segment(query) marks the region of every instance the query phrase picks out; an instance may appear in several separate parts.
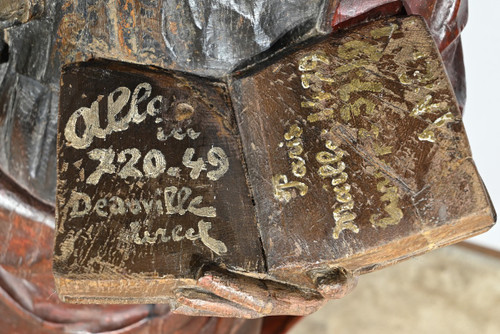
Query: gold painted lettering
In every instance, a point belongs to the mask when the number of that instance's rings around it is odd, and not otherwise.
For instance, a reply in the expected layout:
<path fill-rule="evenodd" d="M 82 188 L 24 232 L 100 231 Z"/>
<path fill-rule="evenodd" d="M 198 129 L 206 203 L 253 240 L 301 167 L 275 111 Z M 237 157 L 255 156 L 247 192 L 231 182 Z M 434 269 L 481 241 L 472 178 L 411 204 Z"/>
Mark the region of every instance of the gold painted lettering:
<path fill-rule="evenodd" d="M 348 175 L 344 170 L 346 169 L 346 165 L 342 160 L 346 152 L 329 140 L 325 143 L 325 147 L 330 151 L 324 151 L 320 152 L 316 155 L 316 159 L 321 165 L 318 170 L 318 174 L 323 178 L 330 177 L 332 178 L 331 184 L 336 195 L 336 199 L 337 203 L 333 211 L 333 217 L 335 222 L 335 226 L 332 234 L 334 239 L 338 239 L 341 232 L 347 229 L 355 233 L 359 233 L 359 228 L 355 225 L 354 221 L 357 216 L 351 211 L 355 205 L 351 193 L 350 195 L 351 185 L 347 183 Z M 337 167 L 331 166 L 335 163 Z"/>
<path fill-rule="evenodd" d="M 150 244 L 154 244 L 158 242 L 166 243 L 170 241 L 179 242 L 185 239 L 192 241 L 200 240 L 203 245 L 204 245 L 216 254 L 220 256 L 228 252 L 227 246 L 221 241 L 214 238 L 209 235 L 209 232 L 212 227 L 212 223 L 202 220 L 200 220 L 197 224 L 199 232 L 197 235 L 194 228 L 189 228 L 183 235 L 182 232 L 183 229 L 181 225 L 176 225 L 172 230 L 169 237 L 165 228 L 159 228 L 151 235 L 149 231 L 145 231 L 142 238 L 141 238 L 138 230 L 140 229 L 139 222 L 134 222 L 130 224 L 132 233 L 134 233 L 130 239 L 127 239 L 139 245 Z M 160 240 L 157 239 L 160 235 Z"/>
<path fill-rule="evenodd" d="M 151 149 L 144 157 L 143 165 L 143 169 L 145 176 L 152 178 L 156 178 L 165 171 L 166 167 L 166 161 L 165 157 L 162 152 L 156 149 Z"/>
<path fill-rule="evenodd" d="M 148 201 L 144 199 L 140 199 L 142 200 L 140 201 L 144 209 L 145 213 L 149 215 L 152 211 L 153 205 L 153 200 L 150 200 Z"/>
<path fill-rule="evenodd" d="M 333 216 L 336 223 L 332 234 L 334 239 L 338 239 L 342 231 L 346 230 L 350 230 L 354 233 L 359 233 L 359 227 L 353 223 L 357 216 L 349 210 L 352 210 L 355 202 L 351 201 L 346 203 L 336 206 L 333 212 Z"/>
<path fill-rule="evenodd" d="M 432 96 L 430 95 L 426 95 L 424 99 L 419 102 L 413 109 L 410 114 L 410 116 L 417 117 L 415 116 L 420 116 L 426 114 L 431 114 L 436 112 L 437 111 L 442 110 L 442 108 L 446 107 L 446 103 L 432 103 Z"/>
<path fill-rule="evenodd" d="M 160 103 L 163 101 L 163 97 L 159 95 L 158 95 L 148 102 L 147 107 L 147 114 L 154 117 L 154 116 L 158 115 L 160 111 L 160 107 L 158 107 L 154 106 L 158 103 L 162 104 Z"/>
<path fill-rule="evenodd" d="M 215 208 L 211 206 L 205 207 L 198 207 L 201 203 L 203 199 L 203 197 L 202 196 L 198 196 L 191 200 L 189 204 L 187 211 L 197 216 L 204 217 L 216 217 L 216 210 Z"/>
<path fill-rule="evenodd" d="M 190 201 L 186 210 L 184 206 L 192 192 L 191 188 L 184 187 L 178 192 L 178 188 L 174 186 L 170 186 L 165 188 L 164 192 L 165 206 L 168 214 L 177 214 L 184 215 L 187 211 L 197 216 L 204 217 L 216 217 L 216 209 L 210 206 L 208 207 L 199 207 L 203 200 L 203 196 L 197 196 Z M 174 201 L 177 194 L 177 205 L 174 205 Z"/>
<path fill-rule="evenodd" d="M 370 32 L 371 36 L 375 39 L 379 39 L 383 37 L 388 37 L 390 38 L 394 32 L 398 29 L 398 25 L 393 23 L 390 24 L 390 25 L 383 27 L 371 30 Z"/>
<path fill-rule="evenodd" d="M 89 196 L 87 194 L 74 191 L 73 191 L 67 204 L 68 207 L 71 207 L 70 217 L 81 217 L 85 215 L 90 211 L 91 207 L 91 200 Z M 83 203 L 83 207 L 82 209 L 82 205 Z"/>
<path fill-rule="evenodd" d="M 186 239 L 193 241 L 199 239 L 201 235 L 195 234 L 194 235 L 195 231 L 193 228 L 189 228 L 186 232 L 185 235 Z"/>
<path fill-rule="evenodd" d="M 292 198 L 292 194 L 290 191 L 286 191 L 285 189 L 296 188 L 299 192 L 299 196 L 305 196 L 308 190 L 308 186 L 302 182 L 294 181 L 289 182 L 286 175 L 276 175 L 272 177 L 272 182 L 274 190 L 274 195 L 277 200 L 284 202 L 289 202 Z"/>
<path fill-rule="evenodd" d="M 218 255 L 221 255 L 227 252 L 227 248 L 225 244 L 224 243 L 209 236 L 208 232 L 211 228 L 212 226 L 210 222 L 206 222 L 202 220 L 201 219 L 198 223 L 199 234 L 201 239 L 202 243 Z"/>
<path fill-rule="evenodd" d="M 436 129 L 445 125 L 450 122 L 452 122 L 456 119 L 450 111 L 437 119 L 417 136 L 420 141 L 425 141 L 434 142 L 436 141 L 436 137 L 434 131 Z"/>
<path fill-rule="evenodd" d="M 380 214 L 374 214 L 370 216 L 370 221 L 374 227 L 378 227 L 385 228 L 390 225 L 396 225 L 400 222 L 403 217 L 403 213 L 399 206 L 399 198 L 398 191 L 397 187 L 393 186 L 389 187 L 390 181 L 380 172 L 378 172 L 374 175 L 378 178 L 382 178 L 382 180 L 377 183 L 377 190 L 383 194 L 381 197 L 381 201 L 389 203 L 384 207 L 384 211 L 390 216 L 379 219 Z"/>
<path fill-rule="evenodd" d="M 192 161 L 195 152 L 194 148 L 187 148 L 183 156 L 182 160 L 182 164 L 187 167 L 191 169 L 190 175 L 191 179 L 198 179 L 199 176 L 202 170 L 206 170 L 206 165 L 203 160 L 202 158 L 198 158 L 196 161 Z"/>
<path fill-rule="evenodd" d="M 303 152 L 303 143 L 301 137 L 303 131 L 300 127 L 293 123 L 288 132 L 284 134 L 284 139 L 287 141 L 286 146 L 289 148 L 288 153 L 289 158 L 293 159 L 298 161 L 292 162 L 292 173 L 297 177 L 301 178 L 305 176 L 307 169 L 305 164 L 305 160 L 300 156 Z"/>
<path fill-rule="evenodd" d="M 354 78 L 351 82 L 342 86 L 339 90 L 339 95 L 342 101 L 347 102 L 350 98 L 350 94 L 354 92 L 368 91 L 371 92 L 381 92 L 383 87 L 380 82 L 370 82 L 372 81 L 364 82 L 360 81 L 358 78 Z"/>
<path fill-rule="evenodd" d="M 125 214 L 126 210 L 124 202 L 121 198 L 117 196 L 114 196 L 110 198 L 109 202 L 112 203 L 109 208 L 111 216 L 112 215 L 116 215 L 120 214 L 121 215 Z"/>
<path fill-rule="evenodd" d="M 124 116 L 122 114 L 120 119 L 117 118 L 120 114 L 122 110 L 128 102 L 130 97 L 130 90 L 126 87 L 120 87 L 108 95 L 108 112 L 107 117 L 108 123 L 107 132 L 111 133 L 115 131 L 123 131 L 127 129 L 130 122 L 134 116 L 130 109 Z M 118 94 L 118 96 L 115 100 L 115 94 Z"/>
<path fill-rule="evenodd" d="M 132 116 L 132 121 L 137 124 L 138 124 L 145 120 L 147 113 L 147 107 L 143 113 L 139 113 L 138 106 L 139 104 L 148 98 L 151 94 L 152 86 L 148 83 L 144 82 L 137 85 L 132 95 L 131 103 L 131 107 L 129 112 Z M 140 98 L 137 98 L 142 90 L 144 90 L 144 92 Z"/>
<path fill-rule="evenodd" d="M 89 158 L 93 160 L 99 161 L 99 164 L 94 172 L 89 175 L 86 181 L 87 185 L 88 184 L 96 185 L 99 181 L 102 175 L 107 174 L 114 174 L 116 171 L 116 167 L 113 162 L 115 156 L 115 152 L 110 148 L 106 149 L 94 149 L 88 153 Z"/>
<path fill-rule="evenodd" d="M 329 65 L 331 63 L 330 62 L 327 55 L 323 53 L 317 52 L 314 53 L 303 57 L 299 60 L 299 70 L 305 72 L 303 71 L 308 71 L 315 70 L 319 62 Z"/>
<path fill-rule="evenodd" d="M 106 131 L 99 127 L 98 101 L 94 101 L 91 105 L 91 108 L 83 107 L 80 108 L 72 114 L 69 118 L 64 131 L 65 138 L 70 146 L 73 146 L 74 148 L 81 149 L 89 147 L 92 142 L 94 137 L 103 138 L 106 136 Z M 85 128 L 81 135 L 77 135 L 77 123 L 80 119 L 82 121 Z"/>
<path fill-rule="evenodd" d="M 166 213 L 171 215 L 177 213 L 177 209 L 175 208 L 173 202 L 174 204 L 175 195 L 177 192 L 178 188 L 174 186 L 169 186 L 164 189 L 164 198 Z"/>
<path fill-rule="evenodd" d="M 183 215 L 186 213 L 186 209 L 184 209 L 185 204 L 192 193 L 191 189 L 187 187 L 183 187 L 178 191 L 177 196 L 177 208 L 176 210 L 179 215 Z"/>
<path fill-rule="evenodd" d="M 120 163 L 126 162 L 126 155 L 130 155 L 130 160 L 123 166 L 118 174 L 121 178 L 134 177 L 141 177 L 143 176 L 142 172 L 138 170 L 135 166 L 141 156 L 141 152 L 136 148 L 128 148 L 130 149 L 125 149 L 120 152 L 117 157 L 117 161 Z M 111 162 L 112 164 L 112 159 Z"/>
<path fill-rule="evenodd" d="M 94 210 L 97 214 L 98 215 L 102 217 L 106 217 L 109 215 L 103 210 L 107 205 L 107 200 L 103 198 L 100 198 L 96 203 L 94 207 Z"/>
<path fill-rule="evenodd" d="M 373 45 L 365 41 L 359 40 L 353 40 L 345 43 L 338 48 L 338 56 L 345 60 L 352 60 L 363 55 L 372 61 L 377 61 L 382 57 L 382 53 L 375 44 Z"/>
<path fill-rule="evenodd" d="M 177 242 L 183 240 L 184 238 L 185 237 L 178 234 L 182 231 L 182 226 L 180 225 L 176 225 L 172 231 L 172 240 Z"/>
<path fill-rule="evenodd" d="M 135 199 L 127 199 L 126 198 L 125 203 L 131 213 L 135 215 L 139 214 L 142 210 L 141 206 L 139 201 Z"/>
<path fill-rule="evenodd" d="M 216 167 L 218 166 L 219 168 L 215 170 L 209 171 L 207 173 L 207 178 L 213 181 L 216 181 L 226 174 L 229 169 L 229 160 L 226 154 L 222 148 L 218 147 L 213 147 L 207 152 L 207 157 L 208 163 L 212 166 Z"/>
<path fill-rule="evenodd" d="M 89 147 L 95 137 L 104 139 L 108 135 L 114 132 L 124 131 L 128 129 L 130 122 L 139 123 L 145 120 L 147 115 L 156 116 L 160 111 L 160 106 L 155 106 L 163 101 L 162 96 L 157 96 L 149 101 L 145 111 L 140 113 L 138 109 L 139 104 L 143 102 L 150 97 L 152 88 L 149 83 L 144 82 L 137 85 L 132 94 L 129 88 L 125 87 L 119 87 L 109 94 L 107 98 L 107 126 L 105 130 L 100 127 L 99 106 L 99 101 L 104 97 L 101 95 L 92 103 L 90 108 L 86 107 L 82 107 L 76 110 L 69 118 L 65 126 L 64 135 L 68 145 L 78 149 L 83 149 Z M 130 99 L 130 107 L 125 114 L 123 111 Z M 83 125 L 83 132 L 82 130 L 78 123 Z"/>

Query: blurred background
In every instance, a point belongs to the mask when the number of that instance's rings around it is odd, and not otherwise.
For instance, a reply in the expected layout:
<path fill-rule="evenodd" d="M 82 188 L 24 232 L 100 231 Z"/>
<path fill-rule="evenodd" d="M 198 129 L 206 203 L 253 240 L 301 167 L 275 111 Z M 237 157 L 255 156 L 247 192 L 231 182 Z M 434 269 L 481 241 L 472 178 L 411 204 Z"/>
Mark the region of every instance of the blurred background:
<path fill-rule="evenodd" d="M 500 32 L 497 15 L 500 11 L 500 2 L 496 0 L 484 0 L 482 1 L 469 1 L 469 19 L 466 27 L 462 34 L 466 73 L 467 87 L 467 101 L 463 119 L 470 143 L 474 160 L 488 190 L 496 210 L 500 210 L 500 82 L 500 65 L 499 61 L 500 49 Z M 500 251 L 500 228 L 496 225 L 490 231 L 471 240 L 471 242 Z"/>
<path fill-rule="evenodd" d="M 460 246 L 450 246 L 410 260 L 389 268 L 360 277 L 357 288 L 343 299 L 331 301 L 317 312 L 303 319 L 288 334 L 315 334 L 319 333 L 350 334 L 425 334 L 429 333 L 448 334 L 500 334 L 500 257 L 491 256 Z"/>
<path fill-rule="evenodd" d="M 301 321 L 289 334 L 331 333 L 340 334 L 444 333 L 463 334 L 469 333 L 500 334 L 500 227 L 495 226 L 488 232 L 469 240 L 473 246 L 461 244 L 444 248 L 362 277 L 353 293 L 341 300 L 332 301 L 319 311 Z M 464 122 L 475 161 L 496 209 L 500 210 L 500 64 L 500 30 L 497 16 L 500 11 L 500 0 L 473 1 L 469 2 L 469 21 L 462 35 L 467 82 L 467 102 L 464 114 Z"/>

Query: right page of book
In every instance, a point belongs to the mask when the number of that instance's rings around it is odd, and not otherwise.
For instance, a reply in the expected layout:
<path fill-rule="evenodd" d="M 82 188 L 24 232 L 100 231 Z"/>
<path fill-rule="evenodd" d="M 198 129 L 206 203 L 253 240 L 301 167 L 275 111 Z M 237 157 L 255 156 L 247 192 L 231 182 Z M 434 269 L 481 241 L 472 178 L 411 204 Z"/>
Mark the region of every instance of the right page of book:
<path fill-rule="evenodd" d="M 233 77 L 230 87 L 257 211 L 258 221 L 269 273 L 278 279 L 301 285 L 309 285 L 308 274 L 341 266 L 358 273 L 364 273 L 487 230 L 494 222 L 494 213 L 484 187 L 474 165 L 456 100 L 437 49 L 422 18 L 410 17 L 379 20 L 338 33 L 280 55 Z"/>

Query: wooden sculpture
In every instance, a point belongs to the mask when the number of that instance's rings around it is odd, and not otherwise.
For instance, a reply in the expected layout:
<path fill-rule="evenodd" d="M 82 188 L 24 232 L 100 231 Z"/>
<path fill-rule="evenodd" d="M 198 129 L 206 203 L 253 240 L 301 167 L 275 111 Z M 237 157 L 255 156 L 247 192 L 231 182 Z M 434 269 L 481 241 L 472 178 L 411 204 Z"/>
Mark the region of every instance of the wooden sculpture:
<path fill-rule="evenodd" d="M 309 314 L 331 298 L 339 298 L 354 287 L 357 275 L 484 231 L 494 219 L 484 189 L 473 166 L 460 119 L 465 100 L 465 80 L 459 35 L 467 19 L 467 1 L 358 0 L 317 0 L 305 1 L 257 0 L 248 2 L 147 0 L 133 1 L 20 0 L 0 2 L 0 291 L 1 332 L 48 333 L 75 331 L 134 333 L 281 333 L 298 319 L 290 316 L 256 318 L 270 314 Z M 168 304 L 108 305 L 62 303 L 55 290 L 56 284 L 62 299 L 74 302 L 159 302 Z M 59 166 L 59 184 L 56 202 L 56 166 Z M 57 204 L 57 231 L 53 218 Z M 428 27 L 420 19 L 406 15 L 421 15 Z"/>
<path fill-rule="evenodd" d="M 491 206 L 471 158 L 457 103 L 434 43 L 424 21 L 417 16 L 376 21 L 311 42 L 307 42 L 240 69 L 223 80 L 211 80 L 185 74 L 104 61 L 92 61 L 66 66 L 62 74 L 58 146 L 57 236 L 55 246 L 54 269 L 59 294 L 65 301 L 94 303 L 171 302 L 175 307 L 192 306 L 205 310 L 197 301 L 228 297 L 226 293 L 200 283 L 211 269 L 228 272 L 222 278 L 235 284 L 258 278 L 304 299 L 294 308 L 287 308 L 285 314 L 303 314 L 316 309 L 313 301 L 342 296 L 345 291 L 342 281 L 487 230 L 494 223 Z M 242 311 L 248 318 L 283 312 L 262 294 L 263 304 L 243 304 Z M 232 317 L 234 312 L 220 313 Z"/>

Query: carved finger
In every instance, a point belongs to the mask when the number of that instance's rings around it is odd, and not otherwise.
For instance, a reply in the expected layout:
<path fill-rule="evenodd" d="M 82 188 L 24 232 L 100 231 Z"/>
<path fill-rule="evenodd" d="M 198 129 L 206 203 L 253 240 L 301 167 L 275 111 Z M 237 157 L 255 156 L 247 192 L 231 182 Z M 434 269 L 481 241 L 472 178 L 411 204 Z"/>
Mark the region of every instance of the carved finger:
<path fill-rule="evenodd" d="M 198 285 L 220 297 L 234 302 L 257 313 L 265 315 L 279 315 L 283 314 L 294 315 L 302 315 L 309 314 L 315 311 L 326 302 L 318 293 L 303 291 L 295 287 L 275 282 L 262 280 L 229 274 L 222 274 L 219 272 L 210 271 L 198 280 Z"/>
<path fill-rule="evenodd" d="M 252 310 L 260 314 L 269 315 L 273 309 L 273 305 L 270 301 L 270 297 L 265 285 L 261 281 L 240 276 L 234 276 L 222 275 L 219 273 L 209 272 L 198 280 L 198 285 L 203 288 L 226 300 L 230 300 L 244 307 Z"/>
<path fill-rule="evenodd" d="M 328 301 L 328 300 L 324 298 L 318 293 L 314 291 L 301 290 L 301 289 L 291 286 L 275 282 L 268 282 L 267 285 L 272 297 L 274 307 L 273 311 L 273 315 L 307 315 L 316 311 Z"/>
<path fill-rule="evenodd" d="M 352 291 L 356 287 L 358 279 L 357 277 L 353 276 L 352 272 L 349 271 L 343 268 L 336 268 L 329 270 L 316 272 L 311 275 L 317 288 L 317 290 L 321 295 L 327 299 L 339 299 L 343 297 Z"/>
<path fill-rule="evenodd" d="M 217 313 L 214 311 L 206 309 L 192 308 L 188 306 L 183 304 L 179 304 L 176 308 L 172 308 L 172 313 L 181 315 L 192 316 L 216 317 L 232 317 L 245 318 L 250 318 L 240 314 L 235 312 L 233 315 L 221 314 Z"/>
<path fill-rule="evenodd" d="M 182 314 L 186 315 L 228 317 L 253 318 L 263 317 L 263 315 L 248 309 L 229 300 L 227 300 L 213 294 L 197 290 L 189 289 L 180 289 L 175 292 L 178 305 L 174 308 L 174 313 Z"/>

